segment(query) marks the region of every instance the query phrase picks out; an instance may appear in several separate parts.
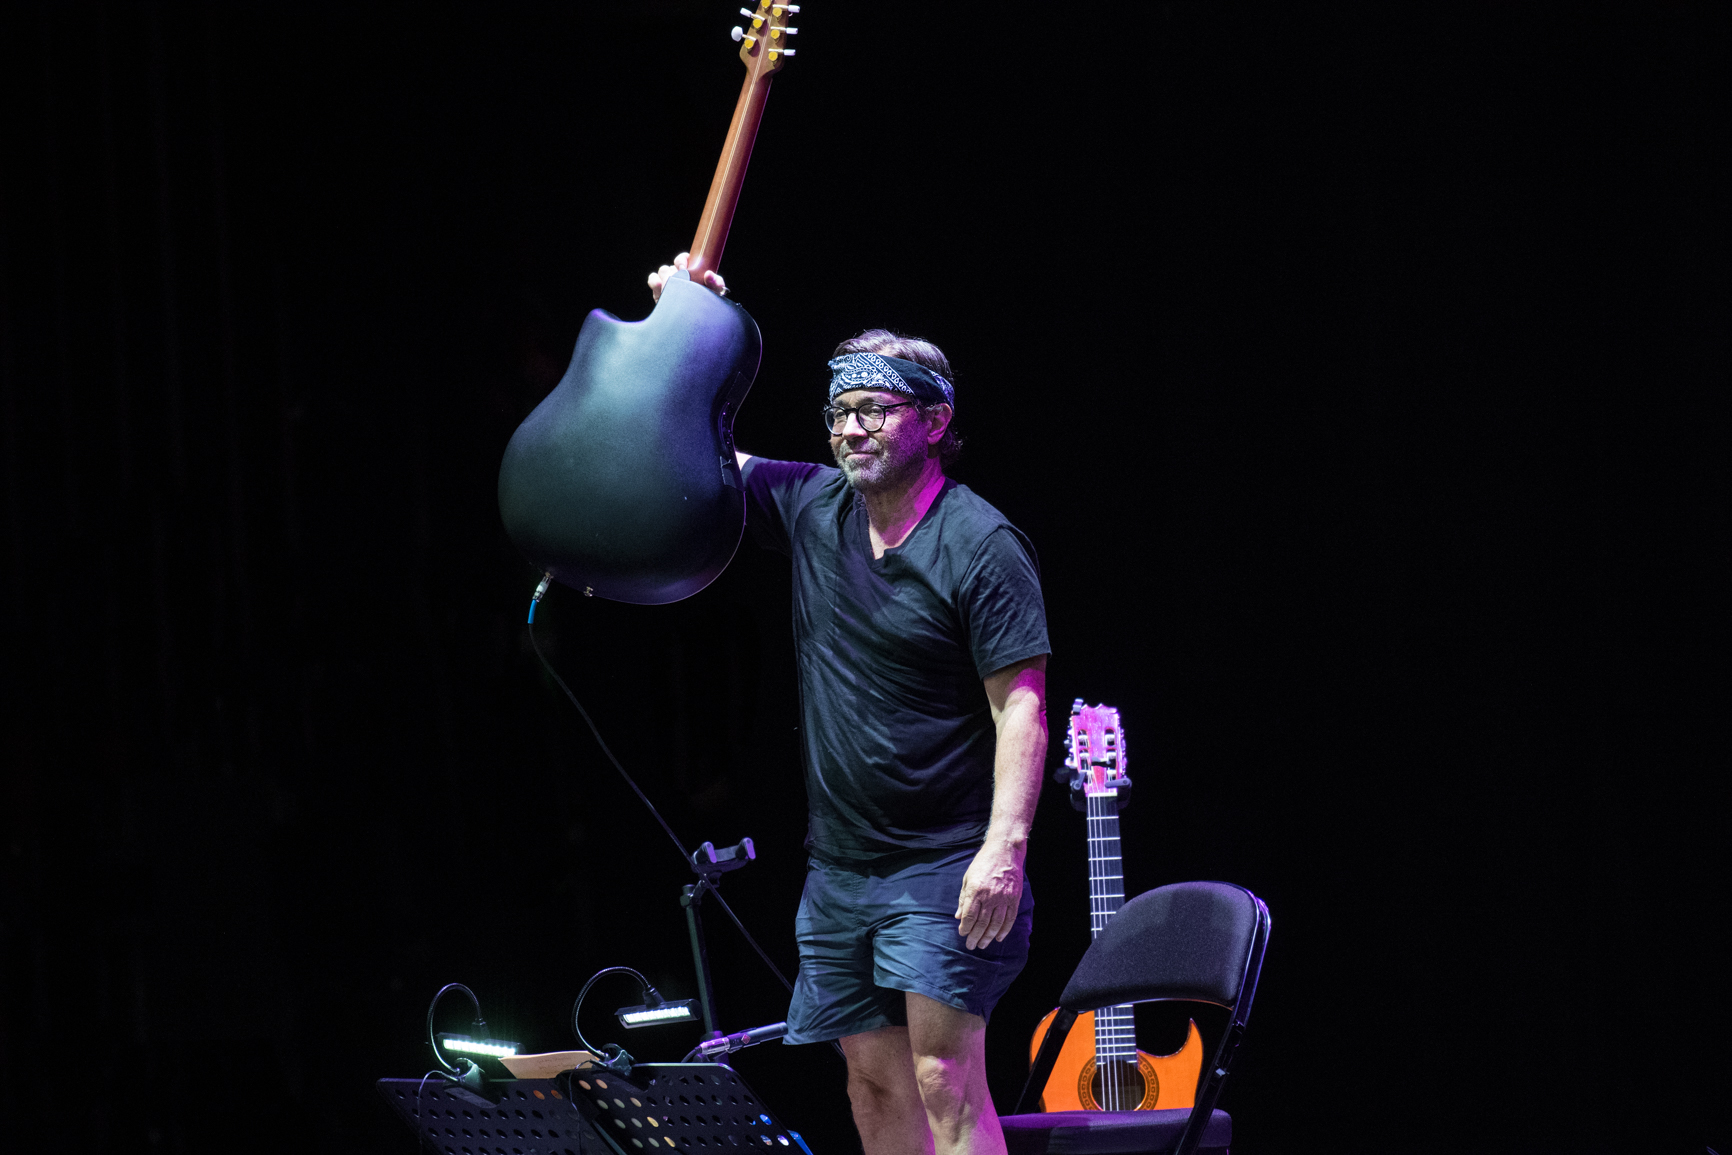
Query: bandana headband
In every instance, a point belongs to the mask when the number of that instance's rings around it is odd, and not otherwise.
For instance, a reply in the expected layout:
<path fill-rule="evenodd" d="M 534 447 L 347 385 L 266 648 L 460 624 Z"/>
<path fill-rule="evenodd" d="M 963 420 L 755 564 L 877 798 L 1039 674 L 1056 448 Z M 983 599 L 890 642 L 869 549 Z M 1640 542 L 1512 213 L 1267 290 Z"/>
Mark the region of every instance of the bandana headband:
<path fill-rule="evenodd" d="M 849 353 L 827 362 L 832 374 L 827 400 L 833 401 L 842 393 L 858 389 L 875 389 L 901 394 L 926 404 L 946 403 L 955 408 L 954 387 L 947 379 L 912 361 L 871 353 Z"/>

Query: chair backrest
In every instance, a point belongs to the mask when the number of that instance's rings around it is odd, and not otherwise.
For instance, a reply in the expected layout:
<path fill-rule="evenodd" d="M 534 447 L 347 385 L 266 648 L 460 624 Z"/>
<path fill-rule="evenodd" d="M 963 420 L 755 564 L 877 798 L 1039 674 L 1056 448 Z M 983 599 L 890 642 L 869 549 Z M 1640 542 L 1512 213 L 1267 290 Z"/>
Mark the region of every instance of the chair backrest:
<path fill-rule="evenodd" d="M 1261 902 L 1245 888 L 1218 882 L 1184 882 L 1149 890 L 1125 903 L 1087 951 L 1065 989 L 1060 1004 L 1064 1009 L 1080 1012 L 1121 1004 L 1161 999 L 1182 999 L 1208 1002 L 1235 1009 L 1253 993 L 1269 915 Z"/>
<path fill-rule="evenodd" d="M 1184 1131 L 1171 1149 L 1171 1155 L 1192 1155 L 1202 1140 L 1241 1040 L 1258 981 L 1272 923 L 1266 906 L 1243 887 L 1217 882 L 1185 882 L 1153 889 L 1126 902 L 1085 954 L 1064 991 L 1059 1010 L 1040 1047 L 1018 1103 L 1017 1112 L 1031 1111 L 1052 1071 L 1065 1037 L 1081 1012 L 1128 1003 L 1168 999 L 1210 1002 L 1230 1009 L 1230 1020 L 1204 1069 Z"/>

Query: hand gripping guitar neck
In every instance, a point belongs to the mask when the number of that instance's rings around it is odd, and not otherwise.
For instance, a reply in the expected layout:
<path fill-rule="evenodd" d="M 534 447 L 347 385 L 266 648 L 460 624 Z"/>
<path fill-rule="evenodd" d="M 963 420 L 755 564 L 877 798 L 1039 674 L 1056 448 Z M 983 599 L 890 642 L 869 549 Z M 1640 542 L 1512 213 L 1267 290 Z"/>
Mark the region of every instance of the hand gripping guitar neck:
<path fill-rule="evenodd" d="M 585 319 L 569 369 L 554 390 L 521 424 L 506 449 L 499 480 L 500 511 L 509 536 L 530 561 L 568 586 L 614 600 L 657 605 L 691 596 L 712 582 L 729 563 L 744 531 L 744 496 L 732 441 L 732 421 L 759 368 L 761 344 L 758 326 L 743 309 L 702 286 L 702 275 L 719 264 L 772 77 L 789 54 L 787 16 L 798 7 L 762 0 L 747 30 L 736 30 L 747 74 L 688 261 L 696 282 L 683 275 L 667 284 L 653 312 L 642 322 L 625 322 L 599 309 Z"/>

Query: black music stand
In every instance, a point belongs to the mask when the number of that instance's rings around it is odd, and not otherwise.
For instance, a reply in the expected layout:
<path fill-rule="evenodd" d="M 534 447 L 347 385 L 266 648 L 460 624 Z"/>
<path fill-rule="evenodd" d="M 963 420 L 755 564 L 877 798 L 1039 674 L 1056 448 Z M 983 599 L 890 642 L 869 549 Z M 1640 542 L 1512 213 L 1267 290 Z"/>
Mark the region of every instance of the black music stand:
<path fill-rule="evenodd" d="M 812 1155 L 801 1137 L 777 1122 L 761 1099 L 730 1066 L 720 1063 L 636 1064 L 628 1078 L 599 1067 L 588 1067 L 545 1080 L 502 1080 L 489 1083 L 485 1097 L 438 1079 L 380 1079 L 376 1085 L 388 1103 L 417 1134 L 426 1149 L 438 1155 L 652 1155 L 677 1151 L 698 1155 L 742 1155 L 742 1149 L 755 1149 L 766 1155 Z"/>
<path fill-rule="evenodd" d="M 499 1094 L 498 1103 L 436 1077 L 427 1079 L 379 1079 L 376 1085 L 388 1104 L 416 1132 L 424 1149 L 442 1155 L 494 1155 L 520 1152 L 524 1155 L 612 1155 L 612 1150 L 574 1108 L 558 1080 L 503 1080 L 488 1084 L 488 1094 Z"/>

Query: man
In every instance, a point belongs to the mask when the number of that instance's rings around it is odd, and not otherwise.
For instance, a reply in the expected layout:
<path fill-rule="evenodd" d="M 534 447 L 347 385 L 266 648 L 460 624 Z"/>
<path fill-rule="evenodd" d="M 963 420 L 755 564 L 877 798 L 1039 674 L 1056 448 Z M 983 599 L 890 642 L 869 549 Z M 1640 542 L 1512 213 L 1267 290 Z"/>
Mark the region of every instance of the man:
<path fill-rule="evenodd" d="M 992 1008 L 1026 961 L 1033 903 L 1022 869 L 1047 747 L 1043 677 L 1049 647 L 1037 570 L 1029 543 L 997 510 L 944 476 L 944 463 L 959 447 L 951 428 L 956 402 L 948 361 L 928 342 L 873 329 L 838 347 L 823 417 L 837 469 L 740 455 L 753 535 L 792 559 L 809 827 L 809 869 L 797 921 L 801 966 L 789 1017 L 788 1043 L 840 1040 L 849 1068 L 849 1097 L 867 1155 L 1002 1153 L 1005 1146 L 984 1076 L 984 1030 Z M 649 279 L 653 293 L 685 262 L 682 256 Z M 712 272 L 708 287 L 726 291 Z"/>

